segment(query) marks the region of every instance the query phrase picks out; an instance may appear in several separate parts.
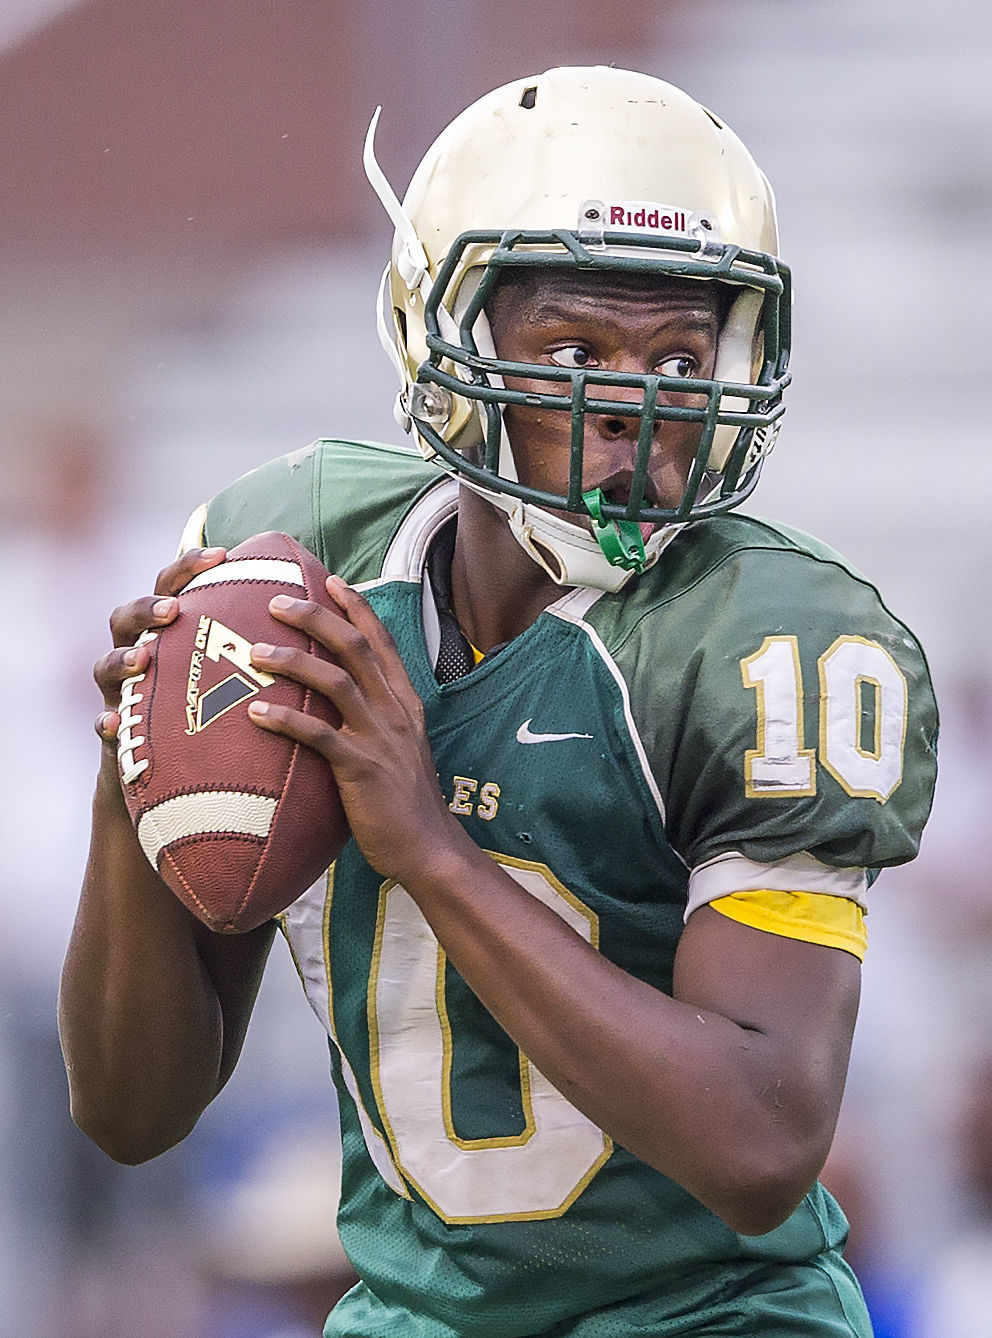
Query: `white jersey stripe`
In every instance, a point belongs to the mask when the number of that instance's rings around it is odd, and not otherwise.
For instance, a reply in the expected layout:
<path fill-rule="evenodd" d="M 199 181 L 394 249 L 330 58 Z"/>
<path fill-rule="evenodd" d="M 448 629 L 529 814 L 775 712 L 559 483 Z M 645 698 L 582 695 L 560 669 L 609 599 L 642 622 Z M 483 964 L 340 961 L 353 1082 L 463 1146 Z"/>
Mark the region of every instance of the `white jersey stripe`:
<path fill-rule="evenodd" d="M 419 582 L 422 577 L 427 551 L 431 541 L 442 526 L 457 511 L 458 485 L 454 478 L 443 478 L 419 498 L 406 514 L 391 541 L 382 568 L 381 577 L 355 587 L 363 590 L 394 581 Z"/>
<path fill-rule="evenodd" d="M 355 1073 L 338 1040 L 335 1027 L 329 964 L 326 959 L 327 945 L 326 923 L 332 898 L 334 866 L 326 876 L 318 881 L 279 918 L 311 1007 L 338 1052 L 345 1085 L 354 1102 L 367 1150 L 380 1175 L 397 1195 L 409 1199 L 410 1195 L 396 1167 L 385 1139 L 375 1126 L 363 1102 Z"/>

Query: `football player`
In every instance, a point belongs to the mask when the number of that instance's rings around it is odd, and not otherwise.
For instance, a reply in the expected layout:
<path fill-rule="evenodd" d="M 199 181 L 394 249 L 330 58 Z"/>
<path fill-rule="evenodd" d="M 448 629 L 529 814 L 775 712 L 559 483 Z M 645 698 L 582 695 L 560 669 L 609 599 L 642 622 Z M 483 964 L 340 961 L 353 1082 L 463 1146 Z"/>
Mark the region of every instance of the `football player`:
<path fill-rule="evenodd" d="M 396 411 L 420 452 L 329 439 L 239 480 L 193 517 L 181 557 L 163 572 L 155 595 L 123 605 L 113 617 L 115 648 L 98 664 L 105 760 L 96 795 L 93 852 L 63 983 L 62 1024 L 76 1119 L 113 1157 L 137 1162 L 181 1140 L 235 1065 L 274 927 L 235 937 L 212 937 L 167 890 L 140 852 L 119 791 L 114 752 L 120 682 L 148 664 L 137 634 L 174 618 L 178 590 L 247 535 L 270 528 L 292 532 L 334 571 L 328 589 L 343 618 L 306 601 L 274 601 L 277 619 L 309 630 L 334 660 L 256 644 L 253 663 L 323 692 L 342 714 L 340 729 L 255 698 L 252 719 L 320 751 L 333 768 L 354 836 L 326 878 L 279 917 L 312 1005 L 329 1034 L 345 1152 L 339 1234 L 362 1280 L 328 1317 L 327 1336 L 455 1338 L 676 1334 L 868 1338 L 871 1322 L 842 1252 L 847 1222 L 817 1180 L 835 1128 L 857 1008 L 866 898 L 877 870 L 912 858 L 931 803 L 936 713 L 922 651 L 868 581 L 818 541 L 732 511 L 752 490 L 778 429 L 789 372 L 790 274 L 779 258 L 772 193 L 746 149 L 721 120 L 674 87 L 642 74 L 595 68 L 554 70 L 498 89 L 460 115 L 431 147 L 400 204 L 366 148 L 367 171 L 397 230 L 380 297 L 379 324 L 401 382 Z"/>

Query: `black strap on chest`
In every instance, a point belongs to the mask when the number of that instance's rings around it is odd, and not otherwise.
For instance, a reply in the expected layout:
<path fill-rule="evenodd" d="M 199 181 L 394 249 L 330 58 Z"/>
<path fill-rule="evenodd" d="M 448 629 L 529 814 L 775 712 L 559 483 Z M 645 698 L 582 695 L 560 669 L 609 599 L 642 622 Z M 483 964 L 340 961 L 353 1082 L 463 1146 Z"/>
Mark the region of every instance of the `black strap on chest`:
<path fill-rule="evenodd" d="M 470 643 L 461 630 L 452 610 L 451 587 L 451 564 L 454 550 L 456 523 L 446 524 L 432 542 L 427 555 L 426 569 L 440 625 L 440 646 L 434 674 L 440 684 L 452 682 L 469 672 L 475 665 L 475 658 Z"/>

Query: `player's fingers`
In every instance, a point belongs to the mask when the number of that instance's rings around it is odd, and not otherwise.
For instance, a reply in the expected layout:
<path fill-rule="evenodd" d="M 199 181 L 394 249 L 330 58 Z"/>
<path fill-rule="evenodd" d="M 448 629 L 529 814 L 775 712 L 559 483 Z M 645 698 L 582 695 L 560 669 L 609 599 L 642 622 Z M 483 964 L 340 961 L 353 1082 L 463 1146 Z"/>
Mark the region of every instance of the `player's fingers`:
<path fill-rule="evenodd" d="M 275 703 L 256 698 L 248 704 L 248 712 L 253 721 L 266 730 L 286 736 L 314 750 L 325 759 L 334 771 L 339 783 L 349 781 L 360 784 L 372 774 L 382 774 L 382 758 L 371 758 L 362 742 L 343 729 L 338 729 L 312 715 Z M 426 769 L 427 774 L 433 775 L 433 761 Z"/>
<path fill-rule="evenodd" d="M 269 606 L 274 617 L 305 632 L 324 647 L 338 664 L 358 683 L 362 691 L 382 709 L 392 695 L 387 678 L 387 665 L 363 633 L 346 618 L 315 602 L 280 595 L 273 598 Z M 405 672 L 394 651 L 399 673 L 405 678 Z M 398 673 L 394 665 L 393 674 Z"/>
<path fill-rule="evenodd" d="M 377 660 L 384 668 L 391 690 L 408 710 L 419 709 L 420 699 L 410 680 L 391 634 L 374 612 L 364 597 L 348 585 L 340 576 L 330 575 L 326 583 L 327 591 L 350 623 L 360 632 Z"/>
<path fill-rule="evenodd" d="M 171 596 L 162 597 L 151 595 L 128 602 L 115 609 L 110 618 L 110 627 L 114 647 L 131 647 L 141 634 L 147 630 L 163 626 L 173 621 L 179 612 L 178 600 Z"/>
<path fill-rule="evenodd" d="M 178 615 L 179 605 L 176 596 L 194 576 L 222 562 L 227 556 L 224 548 L 191 549 L 161 570 L 157 578 L 154 593 L 128 602 L 116 608 L 109 619 L 114 646 L 131 646 L 144 631 L 169 624 Z"/>
<path fill-rule="evenodd" d="M 399 702 L 407 712 L 418 710 L 419 701 L 393 639 L 366 601 L 338 577 L 330 577 L 326 587 L 344 616 L 340 617 L 318 604 L 277 596 L 269 606 L 275 616 L 302 628 L 323 644 L 381 710 L 390 699 Z"/>
<path fill-rule="evenodd" d="M 161 570 L 156 580 L 154 589 L 156 595 L 176 595 L 185 587 L 194 576 L 218 564 L 226 559 L 226 549 L 219 547 L 189 549 Z"/>
<path fill-rule="evenodd" d="M 349 623 L 359 631 L 368 643 L 385 661 L 394 660 L 401 663 L 394 639 L 363 596 L 347 584 L 340 576 L 330 575 L 326 583 L 327 591 Z"/>
<path fill-rule="evenodd" d="M 117 735 L 120 723 L 120 717 L 116 711 L 105 710 L 99 713 L 94 723 L 94 727 L 98 736 L 104 743 L 116 745 Z"/>
<path fill-rule="evenodd" d="M 336 658 L 342 661 L 352 655 L 354 649 L 361 639 L 361 634 L 344 618 L 332 610 L 316 602 L 287 595 L 276 595 L 269 603 L 270 612 L 279 621 L 302 630 L 322 645 Z"/>
<path fill-rule="evenodd" d="M 114 649 L 99 659 L 94 666 L 93 676 L 107 703 L 115 706 L 119 697 L 122 683 L 127 678 L 143 672 L 147 668 L 149 660 L 149 649 L 146 643 L 133 646 Z"/>
<path fill-rule="evenodd" d="M 325 697 L 348 723 L 350 728 L 360 731 L 366 728 L 373 718 L 373 712 L 366 698 L 348 672 L 336 664 L 297 648 L 260 643 L 251 646 L 251 662 L 266 672 L 291 678 Z M 381 710 L 374 713 L 374 718 L 387 727 L 391 724 Z"/>
<path fill-rule="evenodd" d="M 271 732 L 281 734 L 293 739 L 314 750 L 332 764 L 338 751 L 338 733 L 327 723 L 312 715 L 271 702 L 255 699 L 249 703 L 247 710 L 252 720 L 261 727 Z"/>

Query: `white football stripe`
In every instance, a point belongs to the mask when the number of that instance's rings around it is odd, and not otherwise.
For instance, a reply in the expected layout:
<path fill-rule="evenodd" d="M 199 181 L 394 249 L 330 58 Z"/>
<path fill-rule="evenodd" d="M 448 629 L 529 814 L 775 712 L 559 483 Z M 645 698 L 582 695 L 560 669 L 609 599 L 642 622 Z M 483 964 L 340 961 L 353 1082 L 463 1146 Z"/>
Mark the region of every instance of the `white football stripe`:
<path fill-rule="evenodd" d="M 218 832 L 229 832 L 259 837 L 268 836 L 277 802 L 275 798 L 234 791 L 204 792 L 180 795 L 164 801 L 144 813 L 139 820 L 137 831 L 139 842 L 150 863 L 157 868 L 158 854 L 170 844 L 187 837 Z"/>
<path fill-rule="evenodd" d="M 195 576 L 184 588 L 183 593 L 205 586 L 245 580 L 270 581 L 305 587 L 303 573 L 298 563 L 288 559 L 266 558 L 246 558 L 222 563 Z"/>

